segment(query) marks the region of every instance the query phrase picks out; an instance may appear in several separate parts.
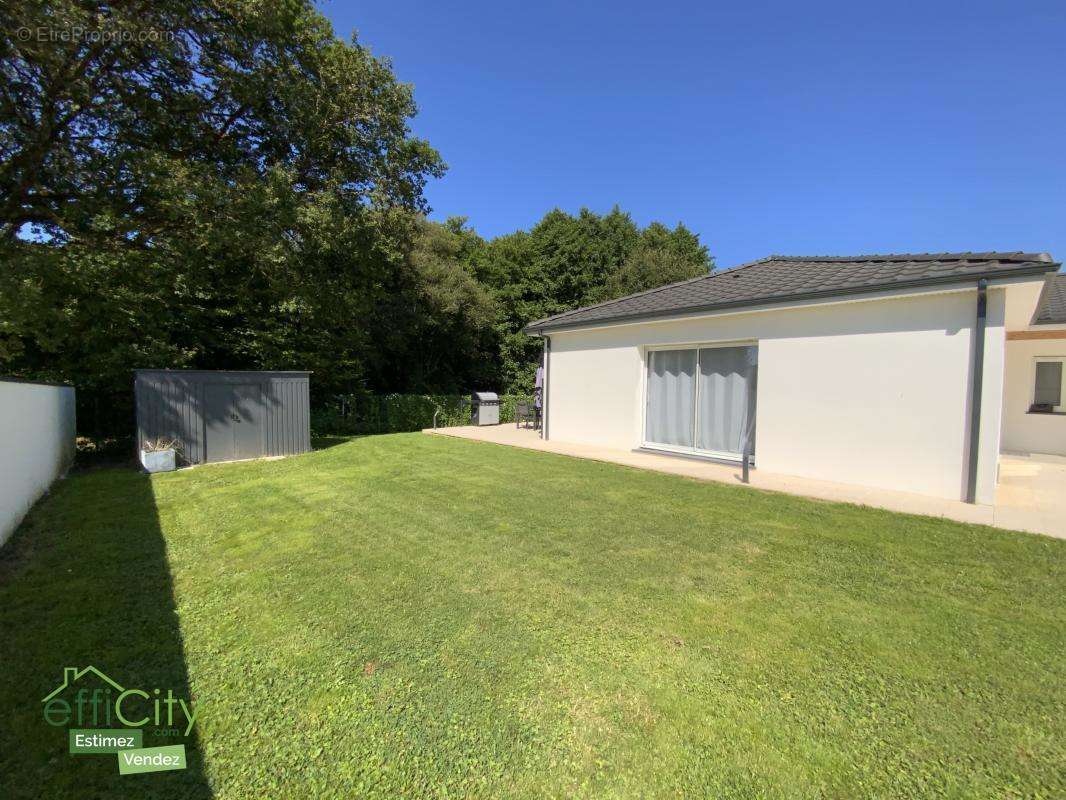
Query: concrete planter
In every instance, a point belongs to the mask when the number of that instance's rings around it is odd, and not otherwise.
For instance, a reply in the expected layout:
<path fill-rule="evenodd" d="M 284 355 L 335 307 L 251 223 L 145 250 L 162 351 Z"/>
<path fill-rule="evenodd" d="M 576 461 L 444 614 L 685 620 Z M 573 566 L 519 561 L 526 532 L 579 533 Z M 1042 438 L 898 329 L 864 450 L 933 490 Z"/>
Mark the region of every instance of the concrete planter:
<path fill-rule="evenodd" d="M 168 472 L 176 470 L 176 452 L 173 448 L 164 450 L 150 451 L 140 450 L 141 462 L 143 466 L 148 473 Z"/>

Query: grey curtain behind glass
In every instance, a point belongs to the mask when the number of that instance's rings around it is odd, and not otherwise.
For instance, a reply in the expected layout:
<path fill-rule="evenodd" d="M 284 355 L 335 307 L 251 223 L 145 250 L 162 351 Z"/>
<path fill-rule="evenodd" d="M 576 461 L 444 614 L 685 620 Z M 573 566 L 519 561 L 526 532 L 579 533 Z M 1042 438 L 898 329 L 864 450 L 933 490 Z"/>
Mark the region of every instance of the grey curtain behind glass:
<path fill-rule="evenodd" d="M 697 417 L 697 449 L 739 454 L 744 452 L 745 440 L 751 443 L 747 451 L 754 454 L 754 440 L 757 363 L 757 346 L 706 348 L 699 350 L 699 405 Z"/>
<path fill-rule="evenodd" d="M 694 437 L 695 380 L 697 353 L 695 349 L 665 351 L 650 351 L 649 356 L 647 396 L 646 441 L 666 445 L 693 447 Z"/>

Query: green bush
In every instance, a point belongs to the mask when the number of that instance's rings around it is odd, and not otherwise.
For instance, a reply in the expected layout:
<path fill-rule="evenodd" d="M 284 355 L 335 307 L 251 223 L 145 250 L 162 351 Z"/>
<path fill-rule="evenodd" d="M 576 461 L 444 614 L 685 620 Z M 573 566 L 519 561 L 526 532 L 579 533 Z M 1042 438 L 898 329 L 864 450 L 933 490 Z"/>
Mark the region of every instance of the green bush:
<path fill-rule="evenodd" d="M 349 394 L 326 398 L 311 410 L 311 429 L 314 436 L 337 435 L 358 435 L 408 432 L 433 427 L 435 413 L 437 427 L 449 427 L 469 424 L 471 413 L 468 395 L 433 395 L 389 394 L 385 395 Z M 522 400 L 533 402 L 530 395 L 501 395 L 500 419 L 502 423 L 515 421 L 515 405 Z"/>

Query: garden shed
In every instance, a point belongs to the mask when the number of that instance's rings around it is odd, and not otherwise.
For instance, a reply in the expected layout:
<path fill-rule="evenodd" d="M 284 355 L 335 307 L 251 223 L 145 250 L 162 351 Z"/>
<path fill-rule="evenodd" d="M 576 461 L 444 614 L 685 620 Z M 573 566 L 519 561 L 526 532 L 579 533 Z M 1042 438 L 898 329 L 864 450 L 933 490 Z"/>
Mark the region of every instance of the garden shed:
<path fill-rule="evenodd" d="M 145 442 L 163 437 L 176 439 L 181 443 L 180 460 L 190 464 L 227 461 L 303 453 L 310 451 L 309 394 L 309 371 L 218 371 L 141 369 L 134 371 L 137 441 L 138 449 L 142 449 Z"/>

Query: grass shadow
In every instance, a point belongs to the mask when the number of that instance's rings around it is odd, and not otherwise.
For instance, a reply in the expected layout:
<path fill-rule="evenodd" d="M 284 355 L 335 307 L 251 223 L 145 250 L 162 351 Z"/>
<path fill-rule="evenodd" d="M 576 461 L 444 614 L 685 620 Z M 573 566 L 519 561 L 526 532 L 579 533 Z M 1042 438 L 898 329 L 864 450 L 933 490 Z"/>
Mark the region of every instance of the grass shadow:
<path fill-rule="evenodd" d="M 71 472 L 78 472 L 102 468 L 132 467 L 139 468 L 132 436 L 125 437 L 97 438 L 78 437 L 77 443 L 76 457 Z"/>
<path fill-rule="evenodd" d="M 101 798 L 211 798 L 195 726 L 187 737 L 181 713 L 173 726 L 144 725 L 144 747 L 185 744 L 188 764 L 185 770 L 119 776 L 116 755 L 69 755 L 67 727 L 122 727 L 118 723 L 51 726 L 44 720 L 42 699 L 63 683 L 65 668 L 94 666 L 124 688 L 168 691 L 197 707 L 190 685 L 166 551 L 149 477 L 131 469 L 98 469 L 74 475 L 59 483 L 31 512 L 13 538 L 0 551 L 0 636 L 4 653 L 0 700 L 8 715 L 0 730 L 0 770 L 6 798 L 75 796 Z M 98 684 L 90 673 L 59 695 L 73 705 L 77 688 L 93 689 Z M 153 713 L 150 703 L 135 697 L 125 708 L 130 719 Z M 181 731 L 178 736 L 162 733 L 171 728 Z"/>
<path fill-rule="evenodd" d="M 332 448 L 361 438 L 365 438 L 365 435 L 323 435 L 312 437 L 311 442 L 312 450 L 317 451 Z"/>

